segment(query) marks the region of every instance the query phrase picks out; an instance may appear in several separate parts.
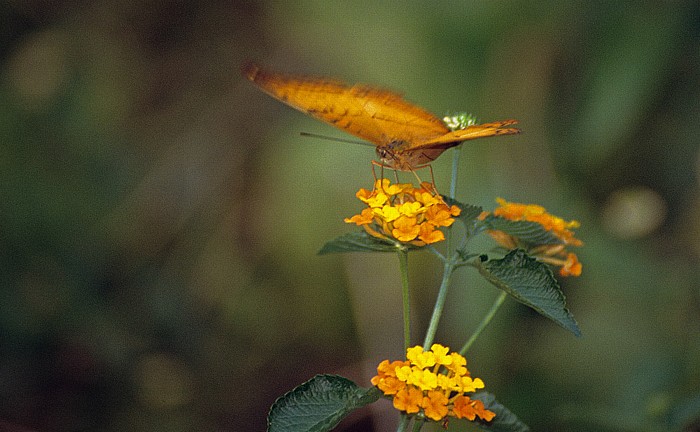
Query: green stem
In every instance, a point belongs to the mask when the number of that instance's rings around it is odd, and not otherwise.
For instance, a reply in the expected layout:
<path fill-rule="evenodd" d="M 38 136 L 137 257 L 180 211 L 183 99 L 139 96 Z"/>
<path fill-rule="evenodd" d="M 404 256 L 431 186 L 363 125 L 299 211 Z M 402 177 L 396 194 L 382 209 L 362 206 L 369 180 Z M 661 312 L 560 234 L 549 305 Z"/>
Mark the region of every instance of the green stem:
<path fill-rule="evenodd" d="M 460 151 L 461 145 L 454 147 L 452 154 L 453 154 L 451 175 L 449 197 L 450 199 L 454 199 L 456 194 L 456 187 L 458 172 Z M 446 254 L 449 254 L 452 249 L 452 229 L 448 229 L 446 247 Z"/>
<path fill-rule="evenodd" d="M 425 422 L 424 420 L 420 421 L 415 421 L 414 424 L 412 432 L 419 432 L 422 428 Z"/>
<path fill-rule="evenodd" d="M 439 321 L 443 310 L 447 295 L 450 279 L 455 268 L 455 263 L 451 260 L 444 260 L 443 276 L 434 308 L 433 312 L 425 338 L 423 348 L 427 351 L 433 343 Z M 461 146 L 455 146 L 453 150 L 452 169 L 451 176 L 449 197 L 452 199 L 455 197 L 460 155 L 461 151 Z M 452 249 L 452 230 L 450 229 L 447 236 L 447 250 L 446 255 L 447 257 Z"/>
<path fill-rule="evenodd" d="M 455 267 L 453 261 L 450 260 L 445 262 L 443 272 L 443 276 L 432 315 L 425 338 L 423 346 L 424 350 L 428 350 L 433 343 L 437 328 L 444 306 L 450 282 L 450 279 Z"/>
<path fill-rule="evenodd" d="M 468 350 L 478 337 L 481 333 L 487 326 L 493 318 L 498 310 L 504 302 L 507 296 L 507 292 L 502 291 L 488 312 L 484 317 L 479 325 L 472 335 L 459 352 L 460 355 L 464 356 Z"/>
<path fill-rule="evenodd" d="M 402 287 L 403 316 L 404 332 L 404 352 L 410 347 L 410 298 L 408 274 L 408 250 L 399 250 L 398 254 L 399 258 Z"/>
<path fill-rule="evenodd" d="M 397 432 L 405 432 L 410 422 L 410 418 L 409 416 L 405 414 L 401 414 L 400 419 L 401 419 L 397 429 Z"/>
<path fill-rule="evenodd" d="M 459 160 L 462 146 L 459 145 L 453 148 L 452 170 L 449 197 L 452 199 L 454 199 L 456 195 L 456 188 L 458 172 L 459 164 Z"/>

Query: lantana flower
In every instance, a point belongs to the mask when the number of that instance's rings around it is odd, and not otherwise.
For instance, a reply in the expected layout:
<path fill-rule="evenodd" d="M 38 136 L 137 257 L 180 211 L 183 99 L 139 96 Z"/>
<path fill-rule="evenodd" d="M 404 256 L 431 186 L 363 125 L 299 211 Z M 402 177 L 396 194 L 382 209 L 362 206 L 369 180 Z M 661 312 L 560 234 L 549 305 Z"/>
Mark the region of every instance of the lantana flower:
<path fill-rule="evenodd" d="M 566 246 L 582 246 L 583 242 L 575 237 L 573 229 L 580 227 L 580 223 L 576 220 L 568 221 L 548 213 L 544 207 L 534 204 L 511 203 L 501 198 L 496 199 L 500 206 L 493 211 L 493 215 L 515 221 L 528 221 L 537 223 L 561 240 L 561 244 L 533 245 L 523 245 L 518 238 L 497 230 L 490 230 L 489 234 L 502 246 L 509 249 L 514 249 L 520 247 L 526 248 L 530 253 L 537 257 L 540 261 L 560 267 L 559 274 L 563 276 L 579 276 L 582 271 L 582 265 L 575 254 L 568 251 Z M 481 216 L 485 217 L 487 213 Z"/>
<path fill-rule="evenodd" d="M 394 361 L 384 360 L 377 366 L 377 375 L 370 381 L 386 395 L 392 397 L 394 408 L 409 414 L 422 413 L 425 417 L 439 422 L 449 416 L 471 420 L 478 418 L 488 422 L 492 420 L 496 414 L 486 408 L 481 400 L 471 399 L 469 394 L 485 387 L 481 378 L 472 378 L 466 367 L 466 359 L 457 353 L 450 353 L 449 348 L 434 343 L 427 352 L 420 345 L 407 349 L 406 361 Z"/>
<path fill-rule="evenodd" d="M 370 191 L 363 188 L 357 192 L 356 197 L 366 204 L 367 208 L 363 209 L 361 213 L 345 219 L 345 223 L 353 223 L 364 228 L 372 236 L 384 239 L 393 239 L 418 246 L 439 242 L 445 239 L 444 233 L 438 228 L 452 226 L 454 218 L 460 214 L 460 208 L 454 205 L 448 206 L 439 195 L 434 194 L 434 186 L 424 182 L 418 189 L 411 184 L 398 183 L 393 185 L 388 179 L 381 179 L 376 181 L 374 189 Z"/>

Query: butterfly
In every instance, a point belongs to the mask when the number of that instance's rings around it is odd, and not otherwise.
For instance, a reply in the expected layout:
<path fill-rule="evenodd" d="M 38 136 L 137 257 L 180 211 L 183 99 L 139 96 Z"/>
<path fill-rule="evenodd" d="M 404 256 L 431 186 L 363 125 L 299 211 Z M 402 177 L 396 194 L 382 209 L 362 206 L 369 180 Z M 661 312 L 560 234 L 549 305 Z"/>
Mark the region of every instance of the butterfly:
<path fill-rule="evenodd" d="M 375 145 L 380 166 L 402 171 L 411 171 L 428 165 L 445 151 L 467 140 L 486 137 L 521 133 L 519 129 L 506 127 L 519 123 L 514 119 L 468 126 L 463 129 L 451 131 L 442 120 L 422 108 L 408 102 L 398 93 L 362 84 L 348 85 L 342 82 L 327 78 L 294 76 L 266 71 L 253 64 L 248 64 L 243 67 L 245 77 L 266 93 L 292 107 Z"/>

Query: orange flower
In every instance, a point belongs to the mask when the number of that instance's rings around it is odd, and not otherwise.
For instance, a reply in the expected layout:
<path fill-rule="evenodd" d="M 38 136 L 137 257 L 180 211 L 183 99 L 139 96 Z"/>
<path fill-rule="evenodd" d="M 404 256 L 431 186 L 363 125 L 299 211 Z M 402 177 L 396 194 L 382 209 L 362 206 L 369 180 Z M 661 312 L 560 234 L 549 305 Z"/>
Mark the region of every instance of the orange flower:
<path fill-rule="evenodd" d="M 416 224 L 417 218 L 411 217 L 401 216 L 394 221 L 393 226 L 392 233 L 393 237 L 400 241 L 404 242 L 408 242 L 413 240 L 417 237 L 420 232 L 420 227 Z"/>
<path fill-rule="evenodd" d="M 423 392 L 414 387 L 408 387 L 400 391 L 394 396 L 393 401 L 394 407 L 409 414 L 413 413 L 417 413 L 420 411 L 420 407 L 423 401 Z"/>
<path fill-rule="evenodd" d="M 447 396 L 445 396 L 444 392 L 433 390 L 427 392 L 427 396 L 424 396 L 421 406 L 424 410 L 426 417 L 436 421 L 439 421 L 447 415 L 449 410 L 447 406 L 449 401 Z"/>
<path fill-rule="evenodd" d="M 450 416 L 472 420 L 478 418 L 489 421 L 496 415 L 485 408 L 481 401 L 471 399 L 466 395 L 484 387 L 482 379 L 471 377 L 466 367 L 466 359 L 457 353 L 450 353 L 449 348 L 438 344 L 433 344 L 430 350 L 424 350 L 420 345 L 407 349 L 406 361 L 382 361 L 377 368 L 378 374 L 370 381 L 386 395 L 392 397 L 394 407 L 409 414 L 423 413 L 429 420 L 440 421 Z"/>
<path fill-rule="evenodd" d="M 580 227 L 580 222 L 573 220 L 568 222 L 561 218 L 548 213 L 544 207 L 534 204 L 525 204 L 508 202 L 500 197 L 495 200 L 501 205 L 493 211 L 493 215 L 509 220 L 534 222 L 540 225 L 559 239 L 562 244 L 548 244 L 542 245 L 525 243 L 519 238 L 497 230 L 490 230 L 489 233 L 496 242 L 508 249 L 523 248 L 532 254 L 541 261 L 560 267 L 559 274 L 563 276 L 579 276 L 582 271 L 582 265 L 575 254 L 566 250 L 566 246 L 582 246 L 583 242 L 575 237 L 574 229 Z M 479 218 L 483 219 L 489 214 L 484 212 Z"/>
<path fill-rule="evenodd" d="M 453 411 L 456 418 L 464 418 L 468 420 L 473 421 L 477 416 L 486 421 L 490 421 L 495 417 L 495 413 L 485 409 L 483 402 L 479 400 L 473 400 L 466 396 L 459 396 L 454 400 Z"/>
<path fill-rule="evenodd" d="M 408 365 L 408 362 L 398 361 L 391 362 L 385 360 L 377 367 L 378 375 L 372 378 L 371 383 L 376 386 L 386 394 L 395 394 L 406 387 L 406 383 L 396 378 L 396 369 Z"/>
<path fill-rule="evenodd" d="M 568 253 L 566 260 L 564 264 L 560 269 L 560 273 L 562 276 L 566 276 L 570 275 L 575 276 L 579 276 L 582 271 L 582 264 L 578 260 L 577 256 L 573 253 Z"/>
<path fill-rule="evenodd" d="M 519 221 L 529 221 L 539 223 L 545 230 L 550 231 L 568 245 L 579 246 L 584 245 L 581 241 L 575 238 L 572 229 L 580 226 L 579 222 L 575 220 L 567 222 L 561 218 L 547 213 L 544 207 L 534 204 L 522 204 L 509 202 L 501 198 L 495 199 L 501 206 L 494 210 L 493 214 L 510 220 Z"/>
<path fill-rule="evenodd" d="M 385 239 L 392 239 L 418 246 L 435 243 L 445 239 L 444 233 L 439 230 L 440 227 L 448 227 L 452 225 L 455 217 L 460 215 L 461 209 L 456 206 L 447 206 L 441 197 L 433 193 L 433 185 L 424 182 L 419 189 L 410 184 L 391 184 L 388 179 L 376 180 L 374 190 L 360 189 L 355 196 L 368 206 L 359 214 L 343 220 L 347 223 L 353 223 L 364 228 L 372 236 Z"/>

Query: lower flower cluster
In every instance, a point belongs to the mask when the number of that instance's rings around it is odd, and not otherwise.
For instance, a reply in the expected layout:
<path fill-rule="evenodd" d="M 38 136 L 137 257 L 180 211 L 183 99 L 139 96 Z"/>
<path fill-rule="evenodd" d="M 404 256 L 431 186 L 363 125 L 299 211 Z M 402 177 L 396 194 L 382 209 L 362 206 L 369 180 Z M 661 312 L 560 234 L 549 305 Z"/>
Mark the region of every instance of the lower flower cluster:
<path fill-rule="evenodd" d="M 434 194 L 434 188 L 424 183 L 420 188 L 416 188 L 412 185 L 399 183 L 392 185 L 388 179 L 376 180 L 374 189 L 370 191 L 361 188 L 355 195 L 368 206 L 360 214 L 345 219 L 345 223 L 353 223 L 364 228 L 372 236 L 385 239 L 391 238 L 418 246 L 439 242 L 445 239 L 444 233 L 438 228 L 451 226 L 461 210 L 456 206 L 447 206 L 439 195 Z"/>
<path fill-rule="evenodd" d="M 449 348 L 434 343 L 427 352 L 420 345 L 407 349 L 407 360 L 390 362 L 384 359 L 377 367 L 378 374 L 370 381 L 386 395 L 392 396 L 394 407 L 409 414 L 421 413 L 431 420 L 439 421 L 449 416 L 470 420 L 481 419 L 489 422 L 495 417 L 495 413 L 486 409 L 482 401 L 470 398 L 467 394 L 485 387 L 481 379 L 471 377 L 466 367 L 466 359 L 458 353 L 449 353 Z"/>

